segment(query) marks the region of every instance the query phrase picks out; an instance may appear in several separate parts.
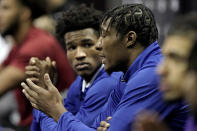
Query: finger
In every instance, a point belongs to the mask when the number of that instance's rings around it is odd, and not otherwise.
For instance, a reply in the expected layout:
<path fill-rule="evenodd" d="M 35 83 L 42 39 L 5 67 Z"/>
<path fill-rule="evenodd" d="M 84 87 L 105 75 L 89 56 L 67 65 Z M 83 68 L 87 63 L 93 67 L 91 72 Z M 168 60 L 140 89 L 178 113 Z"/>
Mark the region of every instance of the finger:
<path fill-rule="evenodd" d="M 109 128 L 110 126 L 110 124 L 109 123 L 105 123 L 104 128 Z"/>
<path fill-rule="evenodd" d="M 56 67 L 56 62 L 54 61 L 52 61 L 52 65 L 55 69 Z"/>
<path fill-rule="evenodd" d="M 105 127 L 106 122 L 105 121 L 101 121 L 100 124 L 101 127 Z"/>
<path fill-rule="evenodd" d="M 30 89 L 39 94 L 44 92 L 45 90 L 41 87 L 40 87 L 33 83 L 30 79 L 26 79 L 27 84 L 28 84 Z"/>
<path fill-rule="evenodd" d="M 40 73 L 36 71 L 26 71 L 25 74 L 30 77 L 34 77 L 32 76 L 39 77 L 40 75 Z"/>
<path fill-rule="evenodd" d="M 102 131 L 107 131 L 108 128 L 104 128 L 106 127 L 102 128 Z"/>
<path fill-rule="evenodd" d="M 22 88 L 23 86 L 23 90 L 21 91 L 24 91 L 27 95 L 28 93 L 28 96 L 36 98 L 38 97 L 37 93 L 33 91 L 23 82 L 24 83 L 21 83 Z"/>
<path fill-rule="evenodd" d="M 35 108 L 39 110 L 40 110 L 38 106 L 34 103 L 30 102 L 33 108 Z"/>
<path fill-rule="evenodd" d="M 48 73 L 47 72 L 44 76 L 44 81 L 49 90 L 53 89 L 54 87 L 54 85 L 53 85 Z"/>
<path fill-rule="evenodd" d="M 51 57 L 46 57 L 46 59 L 45 59 L 47 63 L 47 65 L 49 68 L 52 64 L 52 62 L 50 58 Z"/>
<path fill-rule="evenodd" d="M 35 71 L 39 72 L 41 70 L 36 66 L 29 66 L 29 65 L 25 67 L 25 70 L 28 71 Z"/>
<path fill-rule="evenodd" d="M 29 62 L 30 65 L 34 65 L 40 60 L 36 57 L 31 57 L 30 61 Z"/>
<path fill-rule="evenodd" d="M 51 58 L 47 56 L 45 60 L 50 63 L 51 63 Z"/>
<path fill-rule="evenodd" d="M 110 118 L 111 120 L 112 118 L 110 115 L 108 118 L 107 116 L 106 122 L 109 122 Z"/>
<path fill-rule="evenodd" d="M 25 89 L 22 90 L 23 93 L 30 102 L 35 103 L 37 102 L 34 98 L 29 95 Z"/>
<path fill-rule="evenodd" d="M 39 82 L 39 79 L 34 77 L 30 77 L 32 78 L 27 78 L 30 79 L 32 82 L 37 83 Z"/>
<path fill-rule="evenodd" d="M 98 126 L 97 131 L 102 131 L 103 129 L 103 127 L 99 127 Z"/>

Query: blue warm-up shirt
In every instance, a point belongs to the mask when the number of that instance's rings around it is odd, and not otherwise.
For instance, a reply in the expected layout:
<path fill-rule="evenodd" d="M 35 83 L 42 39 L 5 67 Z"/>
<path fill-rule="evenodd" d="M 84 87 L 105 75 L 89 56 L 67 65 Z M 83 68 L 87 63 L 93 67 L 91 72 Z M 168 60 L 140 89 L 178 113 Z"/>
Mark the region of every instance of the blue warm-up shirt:
<path fill-rule="evenodd" d="M 117 87 L 118 80 L 122 74 L 123 73 L 116 72 L 118 73 L 112 73 L 110 77 L 104 70 L 104 68 L 102 68 L 98 73 L 95 79 L 84 96 L 83 97 L 82 88 L 82 81 L 83 81 L 82 77 L 78 76 L 69 89 L 67 94 L 67 98 L 65 99 L 64 100 L 64 105 L 67 110 L 71 115 L 85 124 L 85 125 L 90 126 L 92 125 L 95 119 L 102 110 L 112 90 Z M 45 130 L 49 131 L 53 131 L 57 128 L 57 124 L 54 120 L 43 113 L 39 111 L 34 109 L 33 113 L 34 119 L 31 126 L 31 130 L 34 131 Z"/>
<path fill-rule="evenodd" d="M 112 118 L 109 122 L 110 124 L 109 131 L 130 131 L 131 125 L 137 113 L 145 109 L 157 111 L 161 116 L 161 117 L 168 125 L 173 130 L 183 130 L 185 122 L 187 118 L 187 112 L 188 114 L 187 106 L 180 101 L 172 103 L 167 103 L 162 99 L 162 95 L 158 89 L 159 77 L 156 73 L 156 67 L 160 61 L 162 57 L 161 50 L 157 42 L 155 42 L 145 49 L 136 59 L 129 68 L 122 78 L 120 78 L 118 85 L 111 93 L 106 105 L 104 106 L 104 110 L 98 116 L 91 128 L 84 124 L 78 119 L 69 112 L 65 112 L 60 118 L 54 131 L 95 131 L 99 124 L 101 120 L 105 120 L 108 116 L 112 116 Z M 47 118 L 45 122 L 49 121 Z"/>

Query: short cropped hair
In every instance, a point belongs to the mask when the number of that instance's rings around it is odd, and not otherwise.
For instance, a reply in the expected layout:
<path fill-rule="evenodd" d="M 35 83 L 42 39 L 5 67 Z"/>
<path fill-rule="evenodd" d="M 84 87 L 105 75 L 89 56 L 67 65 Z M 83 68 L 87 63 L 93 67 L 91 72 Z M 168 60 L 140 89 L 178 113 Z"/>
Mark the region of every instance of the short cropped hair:
<path fill-rule="evenodd" d="M 126 5 L 122 5 L 111 10 L 106 13 L 103 18 L 102 23 L 106 22 L 109 18 L 111 19 L 109 24 L 108 28 L 112 26 L 117 30 L 117 34 L 120 35 L 120 39 L 121 38 L 130 31 L 134 31 L 137 35 L 137 41 L 141 43 L 145 47 L 156 41 L 158 38 L 158 29 L 157 29 L 154 16 L 151 10 L 144 5 L 142 4 L 128 4 Z"/>
<path fill-rule="evenodd" d="M 62 16 L 58 19 L 58 23 L 56 27 L 56 33 L 59 39 L 60 38 L 64 38 L 65 33 L 72 31 L 81 30 L 87 28 L 93 28 L 98 34 L 99 36 L 100 21 L 102 17 L 102 12 L 93 8 L 94 7 L 88 7 L 84 4 L 81 5 L 77 7 L 73 7 L 69 9 L 62 13 Z"/>

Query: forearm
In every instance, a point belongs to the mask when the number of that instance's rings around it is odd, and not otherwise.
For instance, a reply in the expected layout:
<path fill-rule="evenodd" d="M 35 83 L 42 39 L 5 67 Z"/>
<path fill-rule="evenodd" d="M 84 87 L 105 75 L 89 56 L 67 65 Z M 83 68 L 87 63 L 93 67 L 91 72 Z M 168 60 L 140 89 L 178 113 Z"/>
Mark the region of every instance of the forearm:
<path fill-rule="evenodd" d="M 0 73 L 3 69 L 3 68 L 1 64 L 0 67 Z"/>
<path fill-rule="evenodd" d="M 4 94 L 6 92 L 13 88 L 17 87 L 20 83 L 21 81 L 25 79 L 25 73 L 21 70 L 15 67 L 10 66 L 5 68 L 0 72 L 0 96 Z"/>

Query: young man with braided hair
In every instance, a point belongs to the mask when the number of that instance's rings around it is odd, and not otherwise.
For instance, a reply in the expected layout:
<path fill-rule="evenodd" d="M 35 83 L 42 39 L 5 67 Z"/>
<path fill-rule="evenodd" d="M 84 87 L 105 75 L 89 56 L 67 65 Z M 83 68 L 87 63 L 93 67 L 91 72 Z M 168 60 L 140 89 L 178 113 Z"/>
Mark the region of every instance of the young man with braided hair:
<path fill-rule="evenodd" d="M 141 4 L 131 4 L 129 5 L 123 5 L 115 8 L 109 11 L 104 15 L 101 26 L 101 34 L 99 38 L 97 49 L 100 50 L 100 54 L 103 60 L 105 70 L 110 74 L 114 71 L 121 71 L 125 74 L 119 81 L 118 87 L 114 89 L 109 98 L 103 112 L 99 114 L 98 118 L 95 121 L 91 128 L 86 126 L 77 119 L 69 114 L 66 110 L 50 113 L 50 114 L 58 123 L 56 130 L 79 130 L 90 131 L 95 130 L 98 126 L 98 130 L 102 130 L 117 131 L 129 131 L 136 114 L 141 110 L 148 109 L 157 111 L 173 130 L 182 130 L 186 117 L 187 112 L 186 107 L 182 102 L 174 103 L 163 102 L 162 95 L 157 88 L 159 80 L 158 76 L 155 71 L 157 65 L 162 57 L 161 51 L 157 41 L 158 33 L 153 14 L 148 8 Z M 109 120 L 109 124 L 103 124 L 99 127 L 99 123 L 107 118 L 108 116 L 112 116 L 112 120 Z M 46 83 L 47 84 L 50 78 L 45 77 Z M 27 83 L 31 87 L 36 87 L 31 83 Z M 50 84 L 47 86 L 53 88 Z M 39 105 L 40 108 L 43 105 Z"/>

